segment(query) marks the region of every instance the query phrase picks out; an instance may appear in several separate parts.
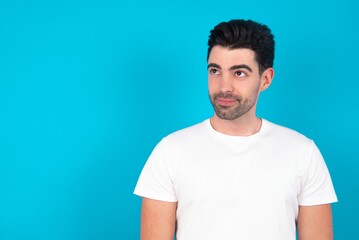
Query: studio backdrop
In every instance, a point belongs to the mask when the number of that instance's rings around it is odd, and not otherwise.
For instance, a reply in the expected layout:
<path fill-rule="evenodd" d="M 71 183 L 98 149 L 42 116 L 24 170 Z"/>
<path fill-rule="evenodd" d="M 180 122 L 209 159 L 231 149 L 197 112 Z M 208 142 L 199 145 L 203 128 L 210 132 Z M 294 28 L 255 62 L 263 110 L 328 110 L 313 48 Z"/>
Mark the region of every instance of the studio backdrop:
<path fill-rule="evenodd" d="M 208 32 L 219 22 L 237 18 L 252 19 L 268 25 L 274 33 L 276 42 L 275 77 L 272 86 L 260 96 L 258 112 L 259 116 L 303 133 L 314 140 L 321 150 L 330 171 L 339 200 L 333 207 L 335 239 L 359 239 L 358 224 L 359 181 L 358 126 L 358 78 L 357 73 L 359 49 L 358 4 L 355 0 L 249 1 L 236 0 L 210 1 L 175 1 L 155 0 L 151 1 L 95 0 L 55 0 L 9 1 L 1 0 L 0 5 L 0 240 L 79 240 L 116 239 L 139 240 L 140 199 L 132 193 L 141 170 L 152 149 L 161 138 L 176 130 L 204 120 L 213 114 L 208 98 L 206 60 Z"/>

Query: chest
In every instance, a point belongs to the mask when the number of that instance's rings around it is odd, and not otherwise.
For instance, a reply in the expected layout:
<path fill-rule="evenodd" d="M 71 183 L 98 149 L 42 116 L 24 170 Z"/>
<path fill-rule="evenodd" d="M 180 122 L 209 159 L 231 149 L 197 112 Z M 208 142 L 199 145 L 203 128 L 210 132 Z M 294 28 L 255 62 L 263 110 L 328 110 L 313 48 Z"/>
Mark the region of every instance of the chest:
<path fill-rule="evenodd" d="M 206 203 L 213 206 L 228 204 L 236 204 L 247 205 L 247 203 L 254 203 L 263 204 L 263 199 L 267 203 L 274 205 L 287 204 L 288 202 L 295 203 L 297 196 L 300 191 L 302 179 L 297 159 L 284 151 L 261 151 L 257 149 L 245 149 L 242 151 L 233 151 L 219 152 L 214 150 L 210 150 L 192 155 L 187 153 L 183 155 L 180 163 L 174 184 L 179 203 L 192 204 Z"/>

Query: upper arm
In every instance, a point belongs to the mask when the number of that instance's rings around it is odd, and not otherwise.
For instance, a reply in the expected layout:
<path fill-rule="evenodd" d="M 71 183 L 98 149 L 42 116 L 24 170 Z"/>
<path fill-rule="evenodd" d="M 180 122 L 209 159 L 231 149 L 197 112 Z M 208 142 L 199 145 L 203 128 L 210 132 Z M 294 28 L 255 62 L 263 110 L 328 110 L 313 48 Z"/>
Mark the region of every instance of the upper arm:
<path fill-rule="evenodd" d="M 308 206 L 299 206 L 299 212 L 297 222 L 299 240 L 313 240 L 311 239 L 320 240 L 333 240 L 333 230 L 332 221 L 331 204 L 322 204 L 324 205 Z"/>
<path fill-rule="evenodd" d="M 168 202 L 155 200 L 147 198 L 142 198 L 141 221 L 141 240 L 173 240 L 174 238 L 176 222 L 176 216 L 177 202 Z"/>

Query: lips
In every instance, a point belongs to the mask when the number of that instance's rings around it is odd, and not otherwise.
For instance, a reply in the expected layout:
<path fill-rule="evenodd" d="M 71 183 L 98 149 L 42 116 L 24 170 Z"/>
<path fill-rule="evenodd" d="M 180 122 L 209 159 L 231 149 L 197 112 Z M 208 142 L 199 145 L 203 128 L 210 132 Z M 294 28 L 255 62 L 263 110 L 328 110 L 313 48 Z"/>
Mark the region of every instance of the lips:
<path fill-rule="evenodd" d="M 228 98 L 216 98 L 216 101 L 219 105 L 224 106 L 232 106 L 236 104 L 237 102 L 237 100 L 236 99 Z"/>

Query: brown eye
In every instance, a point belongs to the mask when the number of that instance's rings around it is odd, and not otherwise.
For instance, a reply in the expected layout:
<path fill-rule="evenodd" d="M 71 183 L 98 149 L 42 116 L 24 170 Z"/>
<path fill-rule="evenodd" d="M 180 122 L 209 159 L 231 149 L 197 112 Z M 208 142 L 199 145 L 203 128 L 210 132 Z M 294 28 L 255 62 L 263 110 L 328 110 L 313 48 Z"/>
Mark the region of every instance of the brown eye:
<path fill-rule="evenodd" d="M 210 69 L 209 72 L 212 76 L 213 75 L 219 74 L 219 71 L 216 69 Z"/>
<path fill-rule="evenodd" d="M 246 76 L 246 74 L 244 72 L 240 71 L 236 71 L 235 74 L 236 77 L 238 77 L 242 78 Z"/>

